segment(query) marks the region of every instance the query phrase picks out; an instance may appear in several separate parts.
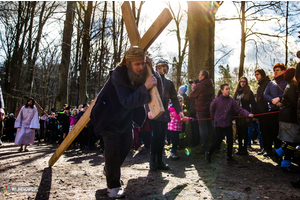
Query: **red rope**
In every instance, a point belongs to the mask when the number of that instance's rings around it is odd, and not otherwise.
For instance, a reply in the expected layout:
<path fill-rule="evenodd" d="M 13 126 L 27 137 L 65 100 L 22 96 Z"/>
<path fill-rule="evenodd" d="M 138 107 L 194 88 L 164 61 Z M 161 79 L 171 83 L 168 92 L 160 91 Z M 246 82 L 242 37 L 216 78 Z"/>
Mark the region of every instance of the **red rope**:
<path fill-rule="evenodd" d="M 280 112 L 278 111 L 272 111 L 274 112 L 269 112 L 265 113 L 255 114 L 254 117 L 258 116 L 271 114 L 278 113 Z M 203 118 L 199 119 L 194 119 L 197 120 L 202 120 L 200 121 L 205 120 L 212 120 L 212 118 Z M 245 116 L 234 116 L 231 118 L 242 118 Z"/>

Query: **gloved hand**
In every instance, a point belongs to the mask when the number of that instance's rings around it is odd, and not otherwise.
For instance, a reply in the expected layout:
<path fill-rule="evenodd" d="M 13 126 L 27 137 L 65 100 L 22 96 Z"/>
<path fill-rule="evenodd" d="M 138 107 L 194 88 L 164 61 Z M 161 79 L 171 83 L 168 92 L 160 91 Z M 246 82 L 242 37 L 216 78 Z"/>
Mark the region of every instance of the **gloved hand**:
<path fill-rule="evenodd" d="M 190 117 L 190 121 L 192 122 L 195 121 L 195 118 Z"/>

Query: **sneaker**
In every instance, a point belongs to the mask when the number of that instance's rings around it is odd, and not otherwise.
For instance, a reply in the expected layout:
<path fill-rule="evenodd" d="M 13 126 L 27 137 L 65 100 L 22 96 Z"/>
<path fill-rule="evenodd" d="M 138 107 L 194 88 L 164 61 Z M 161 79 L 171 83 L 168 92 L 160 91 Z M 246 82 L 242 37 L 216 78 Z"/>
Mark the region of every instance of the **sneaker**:
<path fill-rule="evenodd" d="M 170 157 L 174 160 L 181 158 L 178 156 L 173 153 L 172 152 Z"/>
<path fill-rule="evenodd" d="M 239 162 L 236 160 L 232 157 L 227 157 L 227 163 L 237 164 Z"/>
<path fill-rule="evenodd" d="M 109 188 L 107 189 L 108 195 L 110 198 L 120 198 L 125 197 L 125 192 L 123 188 L 121 187 L 117 187 L 119 188 L 115 188 L 109 189 Z"/>
<path fill-rule="evenodd" d="M 209 151 L 205 152 L 205 160 L 209 163 L 211 163 L 211 156 L 209 152 L 207 152 Z"/>

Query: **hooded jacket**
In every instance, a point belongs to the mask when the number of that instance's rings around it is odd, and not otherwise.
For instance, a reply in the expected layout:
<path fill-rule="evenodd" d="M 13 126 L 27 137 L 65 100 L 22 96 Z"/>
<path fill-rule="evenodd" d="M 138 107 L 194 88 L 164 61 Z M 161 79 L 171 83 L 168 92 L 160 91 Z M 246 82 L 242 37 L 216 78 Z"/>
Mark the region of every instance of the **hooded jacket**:
<path fill-rule="evenodd" d="M 144 84 L 135 89 L 131 86 L 130 81 L 128 75 L 128 68 L 125 66 L 117 66 L 114 70 L 110 71 L 110 76 L 106 83 L 98 95 L 97 99 L 93 108 L 92 109 L 90 117 L 94 126 L 94 132 L 98 137 L 102 131 L 109 129 L 109 131 L 123 131 L 127 129 L 132 125 L 132 120 L 140 126 L 142 126 L 146 116 L 144 105 L 150 101 L 150 96 Z M 111 130 L 114 126 L 115 130 Z"/>
<path fill-rule="evenodd" d="M 196 85 L 193 89 L 190 94 L 190 98 L 196 99 L 195 100 L 195 108 L 197 112 L 209 112 L 210 106 L 210 104 L 214 98 L 214 87 L 212 79 L 208 78 L 206 78 L 197 83 Z"/>

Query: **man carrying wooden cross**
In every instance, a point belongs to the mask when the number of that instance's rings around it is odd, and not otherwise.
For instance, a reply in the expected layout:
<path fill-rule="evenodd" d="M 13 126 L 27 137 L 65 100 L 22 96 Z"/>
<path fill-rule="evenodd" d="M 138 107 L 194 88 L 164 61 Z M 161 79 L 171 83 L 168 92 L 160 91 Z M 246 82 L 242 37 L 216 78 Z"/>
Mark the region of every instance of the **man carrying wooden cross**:
<path fill-rule="evenodd" d="M 125 196 L 125 193 L 120 183 L 120 168 L 132 146 L 133 142 L 132 133 L 132 121 L 141 126 L 145 119 L 146 113 L 143 105 L 151 101 L 148 91 L 156 85 L 157 85 L 157 79 L 154 75 L 147 77 L 146 61 L 152 67 L 152 62 L 150 58 L 146 56 L 144 50 L 136 46 L 132 46 L 125 54 L 124 58 L 114 70 L 110 71 L 110 77 L 103 88 L 100 92 L 91 113 L 91 119 L 94 126 L 95 135 L 102 135 L 104 139 L 105 147 L 104 155 L 105 159 L 105 165 L 104 172 L 106 175 L 108 196 L 112 198 L 119 198 Z"/>

